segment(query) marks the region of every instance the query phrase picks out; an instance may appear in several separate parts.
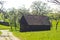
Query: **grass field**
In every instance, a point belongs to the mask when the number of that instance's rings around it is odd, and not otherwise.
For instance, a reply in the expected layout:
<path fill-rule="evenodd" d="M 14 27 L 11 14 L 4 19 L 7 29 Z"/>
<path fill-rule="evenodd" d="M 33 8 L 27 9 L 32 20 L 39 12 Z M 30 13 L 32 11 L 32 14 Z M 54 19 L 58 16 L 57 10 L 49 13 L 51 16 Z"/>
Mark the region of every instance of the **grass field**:
<path fill-rule="evenodd" d="M 9 30 L 11 28 L 8 26 L 0 25 L 0 30 Z"/>
<path fill-rule="evenodd" d="M 47 31 L 43 31 L 31 32 L 22 32 L 16 31 L 12 31 L 14 35 L 22 40 L 60 40 L 60 22 L 59 22 L 57 31 L 55 25 L 56 27 L 55 23 L 56 25 L 56 21 L 54 20 L 53 19 L 52 24 L 51 30 Z M 10 27 L 6 26 L 0 25 L 0 29 L 10 29 Z"/>
<path fill-rule="evenodd" d="M 1 30 L 0 32 L 0 36 L 2 34 Z"/>
<path fill-rule="evenodd" d="M 59 22 L 57 31 L 55 25 L 56 27 L 55 23 L 56 25 L 56 21 L 54 20 L 53 19 L 52 24 L 51 30 L 47 31 L 43 31 L 33 32 L 20 32 L 16 31 L 18 32 L 14 31 L 13 30 L 13 34 L 22 40 L 60 40 L 60 22 Z"/>

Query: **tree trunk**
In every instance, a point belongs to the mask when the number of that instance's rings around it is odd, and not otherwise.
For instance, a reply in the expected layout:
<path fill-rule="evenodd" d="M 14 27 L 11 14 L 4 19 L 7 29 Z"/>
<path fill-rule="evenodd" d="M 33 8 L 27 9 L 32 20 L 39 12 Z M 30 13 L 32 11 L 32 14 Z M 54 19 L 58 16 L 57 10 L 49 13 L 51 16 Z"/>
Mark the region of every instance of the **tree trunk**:
<path fill-rule="evenodd" d="M 59 21 L 57 20 L 56 27 L 56 31 L 57 29 L 57 28 Z"/>
<path fill-rule="evenodd" d="M 12 29 L 12 23 L 10 21 L 11 31 Z"/>
<path fill-rule="evenodd" d="M 14 16 L 14 23 L 15 31 L 17 26 L 16 23 L 16 16 Z"/>
<path fill-rule="evenodd" d="M 16 31 L 16 22 L 14 23 L 15 29 Z"/>

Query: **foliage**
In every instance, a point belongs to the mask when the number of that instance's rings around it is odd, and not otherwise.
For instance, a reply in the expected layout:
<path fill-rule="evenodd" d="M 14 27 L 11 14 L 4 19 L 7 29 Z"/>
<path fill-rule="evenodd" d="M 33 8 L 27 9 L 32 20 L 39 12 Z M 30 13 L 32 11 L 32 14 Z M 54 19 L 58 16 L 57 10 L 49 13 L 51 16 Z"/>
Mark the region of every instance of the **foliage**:
<path fill-rule="evenodd" d="M 32 13 L 35 15 L 43 15 L 49 13 L 51 10 L 49 6 L 48 7 L 47 3 L 43 3 L 42 1 L 34 1 L 32 5 L 31 4 Z"/>
<path fill-rule="evenodd" d="M 17 27 L 21 26 L 19 25 L 19 21 L 23 15 L 29 14 L 29 9 L 28 11 L 25 7 L 21 7 L 23 8 L 17 9 L 13 8 L 6 12 L 7 19 L 9 20 L 9 24 L 10 24 L 12 30 L 12 26 L 14 26 L 16 30 L 16 26 Z"/>
<path fill-rule="evenodd" d="M 50 2 L 54 3 L 58 5 L 60 5 L 60 0 L 47 0 Z"/>
<path fill-rule="evenodd" d="M 53 19 L 54 20 L 56 21 L 56 31 L 57 29 L 60 18 L 60 13 L 51 13 L 47 15 L 50 19 L 51 23 Z"/>

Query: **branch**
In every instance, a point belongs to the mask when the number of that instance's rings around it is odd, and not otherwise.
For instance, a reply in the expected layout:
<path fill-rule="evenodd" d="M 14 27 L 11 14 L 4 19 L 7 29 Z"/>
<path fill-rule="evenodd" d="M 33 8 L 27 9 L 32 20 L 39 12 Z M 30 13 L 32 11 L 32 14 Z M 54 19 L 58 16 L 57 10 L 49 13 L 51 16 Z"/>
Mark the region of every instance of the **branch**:
<path fill-rule="evenodd" d="M 56 3 L 60 4 L 60 2 L 58 0 L 54 0 L 56 1 Z"/>
<path fill-rule="evenodd" d="M 60 1 L 56 0 L 50 0 L 47 2 L 50 2 L 60 5 Z"/>

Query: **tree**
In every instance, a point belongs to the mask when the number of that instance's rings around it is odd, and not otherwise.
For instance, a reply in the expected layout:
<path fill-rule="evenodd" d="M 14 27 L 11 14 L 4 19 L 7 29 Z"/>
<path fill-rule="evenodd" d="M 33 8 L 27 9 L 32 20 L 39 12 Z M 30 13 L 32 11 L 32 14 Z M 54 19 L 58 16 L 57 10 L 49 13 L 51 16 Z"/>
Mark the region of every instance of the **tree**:
<path fill-rule="evenodd" d="M 0 1 L 1 6 L 0 4 L 1 8 L 0 9 L 4 8 L 3 7 L 4 1 Z"/>
<path fill-rule="evenodd" d="M 30 13 L 29 14 L 29 9 L 26 9 L 24 5 L 23 7 L 19 8 L 18 11 L 18 19 L 20 20 L 23 15 L 29 15 Z"/>
<path fill-rule="evenodd" d="M 48 2 L 50 2 L 54 3 L 58 5 L 60 5 L 60 0 L 48 0 Z"/>
<path fill-rule="evenodd" d="M 10 22 L 9 25 L 10 23 L 11 29 L 12 31 L 12 26 L 14 26 L 16 31 L 16 23 L 17 16 L 17 12 L 15 8 L 12 8 L 8 13 L 8 18 Z"/>
<path fill-rule="evenodd" d="M 47 4 L 40 1 L 34 1 L 32 5 L 31 6 L 32 12 L 36 14 L 37 15 L 43 15 L 49 13 L 51 11 L 49 9 L 51 8 L 47 6 Z"/>
<path fill-rule="evenodd" d="M 55 12 L 55 18 L 54 18 L 56 21 L 56 29 L 57 31 L 57 26 L 59 22 L 60 16 L 60 14 L 56 14 Z M 50 1 L 52 0 L 48 1 L 56 4 L 59 5 L 60 5 L 60 0 L 54 0 Z M 58 13 L 60 13 L 59 10 Z"/>
<path fill-rule="evenodd" d="M 56 20 L 56 31 L 57 29 L 60 18 L 60 14 L 59 13 L 55 13 L 54 17 L 55 15 L 54 20 Z"/>
<path fill-rule="evenodd" d="M 3 7 L 4 6 L 4 2 L 6 2 L 1 0 L 0 3 L 1 8 L 0 9 L 0 13 L 4 14 L 3 15 L 2 17 L 5 22 L 5 14 L 6 14 Z"/>
<path fill-rule="evenodd" d="M 22 14 L 22 15 L 29 14 L 29 9 L 26 9 L 24 5 L 23 7 L 19 8 L 18 11 L 18 12 Z"/>
<path fill-rule="evenodd" d="M 16 27 L 15 28 L 15 31 L 19 23 L 20 18 L 21 20 L 22 15 L 24 15 L 29 14 L 29 10 L 27 10 L 24 6 L 23 8 L 17 9 L 14 8 L 10 9 L 9 13 L 8 11 L 8 15 L 10 22 L 11 29 L 12 31 L 12 26 Z M 19 26 L 20 26 L 20 25 L 19 24 Z"/>
<path fill-rule="evenodd" d="M 53 21 L 51 20 L 55 20 L 56 22 L 56 31 L 57 29 L 60 18 L 60 14 L 58 13 L 53 13 L 49 15 L 51 22 Z"/>

